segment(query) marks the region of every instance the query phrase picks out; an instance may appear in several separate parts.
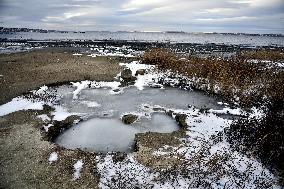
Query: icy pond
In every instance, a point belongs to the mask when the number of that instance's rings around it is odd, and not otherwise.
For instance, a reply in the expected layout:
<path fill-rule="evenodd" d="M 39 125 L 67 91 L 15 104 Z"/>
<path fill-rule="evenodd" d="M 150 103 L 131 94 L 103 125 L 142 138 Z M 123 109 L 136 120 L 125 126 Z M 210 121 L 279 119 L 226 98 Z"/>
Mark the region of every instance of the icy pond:
<path fill-rule="evenodd" d="M 135 134 L 140 133 L 149 132 L 170 133 L 179 129 L 179 127 L 173 118 L 160 111 L 161 107 L 164 109 L 187 109 L 189 105 L 199 108 L 205 108 L 219 109 L 223 107 L 217 104 L 218 100 L 216 97 L 211 97 L 201 92 L 193 91 L 187 91 L 175 88 L 167 88 L 161 89 L 148 87 L 143 90 L 139 90 L 135 87 L 130 87 L 113 90 L 109 88 L 87 88 L 80 91 L 80 95 L 75 100 L 73 95 L 74 87 L 62 86 L 56 90 L 62 97 L 59 103 L 70 112 L 75 112 L 83 116 L 85 121 L 80 122 L 61 134 L 55 141 L 59 145 L 72 149 L 78 148 L 90 151 L 97 151 L 101 152 L 114 151 L 130 152 L 134 143 Z M 131 124 L 127 125 L 122 122 L 121 117 L 126 114 L 132 114 L 137 116 L 138 120 Z"/>
<path fill-rule="evenodd" d="M 156 188 L 191 188 L 193 181 L 207 183 L 214 188 L 260 188 L 264 186 L 268 188 L 278 188 L 277 178 L 254 157 L 249 157 L 232 149 L 225 136 L 225 129 L 229 127 L 232 122 L 231 116 L 241 116 L 249 113 L 237 107 L 231 107 L 216 96 L 211 96 L 205 93 L 184 88 L 179 89 L 177 78 L 171 78 L 169 73 L 156 72 L 151 66 L 133 62 L 129 64 L 120 64 L 132 70 L 133 77 L 138 69 L 146 69 L 146 74 L 137 76 L 133 84 L 121 86 L 122 82 L 119 73 L 114 82 L 96 81 L 71 82 L 71 85 L 66 85 L 55 87 L 42 86 L 37 90 L 31 91 L 30 96 L 20 96 L 5 104 L 0 107 L 0 116 L 4 116 L 13 112 L 23 110 L 44 110 L 44 105 L 48 105 L 53 109 L 48 112 L 44 111 L 36 116 L 41 119 L 43 124 L 41 128 L 46 136 L 51 133 L 57 132 L 55 138 L 48 138 L 49 141 L 53 141 L 59 145 L 69 149 L 79 148 L 87 151 L 104 152 L 95 156 L 96 167 L 100 176 L 100 185 L 104 188 L 117 188 L 117 182 L 125 184 L 125 188 L 136 186 L 147 188 L 152 185 Z M 123 161 L 115 161 L 116 154 L 110 151 L 130 152 L 134 151 L 135 137 L 136 133 L 157 132 L 144 134 L 141 138 L 146 139 L 149 144 L 143 144 L 141 139 L 138 150 L 133 153 L 127 153 Z M 162 165 L 168 168 L 171 163 L 175 166 L 168 180 L 159 180 L 164 172 L 150 170 L 148 166 L 149 159 L 154 160 L 150 167 L 158 168 Z M 264 115 L 262 111 L 252 107 L 249 117 L 260 118 Z M 60 153 L 56 150 L 50 154 L 48 161 L 55 164 L 57 159 L 61 158 Z M 176 115 L 186 116 L 185 127 L 181 128 L 176 120 Z M 57 130 L 67 127 L 61 127 L 61 121 L 65 122 L 72 115 L 76 116 L 66 123 L 72 126 L 66 130 Z M 136 117 L 130 122 L 125 122 L 124 118 L 131 115 Z M 158 144 L 161 135 L 165 136 L 166 143 L 161 142 L 158 146 L 152 144 Z M 176 131 L 181 129 L 185 135 L 175 137 Z M 84 160 L 78 159 L 76 166 L 82 165 L 84 170 Z M 160 77 L 167 81 L 165 86 L 158 82 Z M 179 140 L 179 144 L 169 142 L 175 139 Z M 191 82 L 189 78 L 186 82 L 190 86 Z M 76 121 L 80 116 L 81 122 Z M 160 134 L 158 133 L 173 133 L 171 134 Z"/>

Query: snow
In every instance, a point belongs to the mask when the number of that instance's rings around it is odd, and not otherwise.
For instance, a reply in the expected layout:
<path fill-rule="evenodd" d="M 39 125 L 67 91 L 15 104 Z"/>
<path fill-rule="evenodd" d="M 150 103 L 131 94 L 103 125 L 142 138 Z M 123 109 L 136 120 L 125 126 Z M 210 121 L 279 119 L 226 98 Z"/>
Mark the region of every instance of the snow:
<path fill-rule="evenodd" d="M 255 107 L 254 106 L 251 110 L 251 113 L 249 114 L 249 118 L 255 118 L 259 119 L 265 116 L 265 115 L 264 111 Z"/>
<path fill-rule="evenodd" d="M 47 124 L 49 125 L 42 127 L 44 128 L 47 133 L 49 129 L 49 128 L 55 125 L 51 124 Z"/>
<path fill-rule="evenodd" d="M 150 174 L 150 169 L 145 167 L 136 161 L 133 155 L 128 155 L 126 159 L 122 162 L 120 162 L 114 163 L 113 158 L 112 160 L 112 155 L 108 155 L 105 157 L 97 156 L 96 158 L 98 171 L 101 175 L 100 180 L 99 187 L 103 189 L 118 188 L 123 186 L 116 185 L 118 184 L 110 180 L 118 181 L 118 179 L 125 185 L 124 188 L 131 188 L 134 186 L 141 186 L 138 188 L 148 188 L 150 183 L 152 183 L 154 176 L 151 172 Z"/>
<path fill-rule="evenodd" d="M 218 105 L 222 105 L 229 106 L 229 104 L 227 103 L 221 102 L 217 102 Z"/>
<path fill-rule="evenodd" d="M 108 82 L 100 81 L 102 82 L 91 81 L 85 80 L 87 81 L 75 82 L 71 82 L 72 84 L 76 89 L 77 90 L 73 91 L 73 99 L 78 99 L 80 92 L 85 89 L 89 87 L 92 88 L 109 88 L 111 89 L 110 93 L 113 91 L 111 90 L 119 89 L 120 82 Z"/>
<path fill-rule="evenodd" d="M 69 113 L 66 109 L 61 106 L 54 106 L 55 110 L 56 111 L 51 112 L 51 115 L 55 116 L 53 118 L 53 120 L 59 121 L 62 121 L 66 119 L 68 117 L 73 115 L 77 115 L 77 113 Z"/>
<path fill-rule="evenodd" d="M 80 173 L 84 163 L 83 162 L 82 160 L 78 160 L 73 166 L 75 171 L 74 174 L 73 180 L 76 180 L 80 178 L 81 174 L 82 173 Z"/>
<path fill-rule="evenodd" d="M 40 119 L 44 122 L 48 122 L 52 120 L 51 119 L 48 115 L 44 114 L 40 115 L 39 115 L 36 117 Z"/>
<path fill-rule="evenodd" d="M 73 99 L 78 99 L 78 95 L 81 91 L 89 86 L 91 82 L 89 81 L 84 81 L 80 82 L 75 82 L 77 83 L 70 82 L 74 85 L 72 86 L 77 88 L 76 89 L 73 93 Z"/>
<path fill-rule="evenodd" d="M 75 53 L 72 55 L 77 56 L 81 56 L 83 55 L 79 53 Z"/>
<path fill-rule="evenodd" d="M 126 158 L 120 162 L 114 162 L 111 154 L 104 156 L 98 156 L 96 157 L 98 171 L 101 176 L 99 186 L 104 189 L 121 187 L 126 188 L 130 188 L 134 186 L 141 188 L 168 188 L 203 188 L 202 185 L 195 187 L 190 184 L 197 182 L 207 183 L 211 188 L 218 189 L 226 188 L 227 185 L 233 188 L 257 189 L 265 184 L 271 185 L 271 188 L 280 188 L 275 182 L 275 178 L 271 172 L 255 159 L 251 158 L 232 150 L 224 138 L 224 128 L 228 127 L 232 121 L 219 117 L 213 113 L 202 114 L 197 108 L 190 108 L 187 110 L 174 110 L 175 113 L 183 113 L 188 115 L 187 122 L 189 126 L 186 132 L 186 138 L 179 140 L 183 143 L 177 147 L 165 146 L 157 150 L 153 151 L 152 155 L 158 157 L 162 155 L 163 159 L 178 157 L 177 161 L 182 161 L 181 167 L 176 169 L 172 176 L 168 178 L 161 172 L 146 167 L 138 162 L 133 154 L 128 154 Z M 213 137 L 220 134 L 221 140 L 218 142 L 214 142 Z M 218 170 L 212 171 L 212 166 L 218 166 Z M 205 152 L 205 156 L 200 154 Z"/>
<path fill-rule="evenodd" d="M 241 109 L 239 108 L 234 109 L 228 108 L 224 108 L 221 110 L 216 110 L 210 109 L 209 112 L 219 114 L 224 114 L 237 115 L 241 115 L 242 113 Z"/>
<path fill-rule="evenodd" d="M 5 104 L 0 106 L 0 116 L 4 116 L 11 113 L 22 110 L 42 110 L 43 108 L 44 102 L 33 102 L 30 100 L 19 97 L 13 99 L 11 99 L 13 100 Z"/>
<path fill-rule="evenodd" d="M 157 80 L 158 76 L 159 77 L 158 73 L 153 71 L 154 67 L 153 65 L 140 64 L 139 61 L 134 61 L 130 63 L 120 63 L 120 66 L 123 66 L 130 69 L 132 71 L 132 75 L 135 76 L 136 71 L 140 69 L 144 69 L 148 71 L 149 73 L 142 75 L 138 75 L 136 80 L 134 86 L 136 86 L 138 90 L 143 90 L 145 86 L 148 86 L 152 84 L 153 82 L 153 80 Z"/>
<path fill-rule="evenodd" d="M 93 47 L 89 49 L 92 51 L 92 52 L 93 53 L 86 56 L 93 57 L 107 56 L 110 57 L 135 57 L 139 54 L 141 54 L 141 52 L 140 51 L 136 51 L 132 49 L 130 49 L 130 46 L 124 46 L 120 47 L 112 46 L 107 46 L 103 47 Z"/>
<path fill-rule="evenodd" d="M 284 62 L 278 62 L 280 63 L 276 63 L 277 67 L 282 68 L 284 68 Z"/>
<path fill-rule="evenodd" d="M 36 91 L 34 91 L 34 94 L 41 95 L 39 94 L 44 94 L 48 89 L 48 87 L 44 85 L 45 86 L 39 87 L 41 88 Z"/>
<path fill-rule="evenodd" d="M 51 164 L 56 161 L 58 160 L 58 154 L 56 152 L 52 152 L 50 155 L 49 159 L 48 159 L 50 164 Z"/>

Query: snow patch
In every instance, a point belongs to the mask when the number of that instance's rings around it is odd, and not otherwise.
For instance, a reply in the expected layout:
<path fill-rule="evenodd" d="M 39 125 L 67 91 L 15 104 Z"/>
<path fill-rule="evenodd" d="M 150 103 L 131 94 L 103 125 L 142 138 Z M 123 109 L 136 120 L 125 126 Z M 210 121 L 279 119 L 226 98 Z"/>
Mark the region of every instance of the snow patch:
<path fill-rule="evenodd" d="M 221 110 L 216 110 L 210 109 L 209 111 L 210 113 L 223 114 L 237 115 L 241 115 L 242 113 L 241 109 L 239 108 L 234 109 L 228 108 L 224 108 Z"/>
<path fill-rule="evenodd" d="M 44 85 L 45 86 L 40 87 L 40 89 L 38 89 L 38 90 L 33 92 L 34 94 L 39 95 L 44 94 L 48 89 L 48 87 Z"/>
<path fill-rule="evenodd" d="M 55 110 L 56 111 L 51 112 L 51 115 L 55 116 L 53 118 L 53 120 L 59 121 L 62 121 L 66 119 L 68 117 L 72 115 L 79 115 L 76 113 L 69 113 L 66 109 L 61 106 L 54 106 Z"/>
<path fill-rule="evenodd" d="M 46 123 L 47 122 L 51 121 L 51 118 L 47 115 L 45 114 L 41 114 L 43 115 L 39 115 L 36 117 L 42 120 L 42 121 Z"/>
<path fill-rule="evenodd" d="M 75 171 L 74 174 L 73 180 L 76 180 L 80 178 L 81 174 L 80 173 L 84 163 L 83 162 L 82 160 L 78 160 L 73 166 Z"/>
<path fill-rule="evenodd" d="M 47 133 L 49 129 L 49 128 L 55 125 L 51 124 L 48 124 L 47 126 L 43 126 L 43 128 L 44 128 Z"/>
<path fill-rule="evenodd" d="M 49 164 L 51 164 L 56 161 L 58 160 L 58 154 L 56 152 L 52 152 L 50 155 L 49 159 L 47 160 L 49 160 Z"/>
<path fill-rule="evenodd" d="M 77 56 L 81 56 L 83 55 L 79 53 L 75 53 L 72 55 Z"/>
<path fill-rule="evenodd" d="M 42 110 L 43 108 L 44 102 L 33 102 L 30 100 L 19 97 L 13 99 L 11 99 L 13 100 L 5 104 L 0 106 L 0 116 L 4 116 L 11 113 L 18 111 L 25 110 Z"/>

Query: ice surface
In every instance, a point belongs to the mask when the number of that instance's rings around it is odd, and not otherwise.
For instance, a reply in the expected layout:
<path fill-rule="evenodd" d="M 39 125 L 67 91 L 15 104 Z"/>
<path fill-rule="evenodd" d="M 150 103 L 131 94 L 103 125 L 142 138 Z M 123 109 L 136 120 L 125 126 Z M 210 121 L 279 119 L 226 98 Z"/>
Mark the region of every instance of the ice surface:
<path fill-rule="evenodd" d="M 126 125 L 122 123 L 120 119 L 102 118 L 94 118 L 84 122 L 78 124 L 66 131 L 56 139 L 56 143 L 65 147 L 73 149 L 79 148 L 91 151 L 98 151 L 102 152 L 115 151 L 122 151 L 127 152 L 131 150 L 133 146 L 134 142 L 135 134 L 150 131 L 154 132 L 167 133 L 174 131 L 179 129 L 175 121 L 171 118 L 163 114 L 156 113 L 151 117 L 153 118 L 149 120 L 145 118 L 139 121 L 132 125 Z"/>

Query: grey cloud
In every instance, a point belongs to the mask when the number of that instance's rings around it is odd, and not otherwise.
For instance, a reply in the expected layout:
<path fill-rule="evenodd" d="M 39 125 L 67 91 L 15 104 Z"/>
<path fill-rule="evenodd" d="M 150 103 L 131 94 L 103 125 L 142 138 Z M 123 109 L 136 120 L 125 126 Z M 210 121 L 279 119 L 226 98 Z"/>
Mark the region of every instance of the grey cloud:
<path fill-rule="evenodd" d="M 81 30 L 180 30 L 192 32 L 200 31 L 241 32 L 253 31 L 254 32 L 284 33 L 284 4 L 283 0 L 221 0 L 217 1 L 205 0 L 123 0 L 119 1 L 115 0 L 47 0 L 43 1 L 33 0 L 0 0 L 0 24 L 9 27 L 23 27 L 71 30 L 75 27 Z"/>

